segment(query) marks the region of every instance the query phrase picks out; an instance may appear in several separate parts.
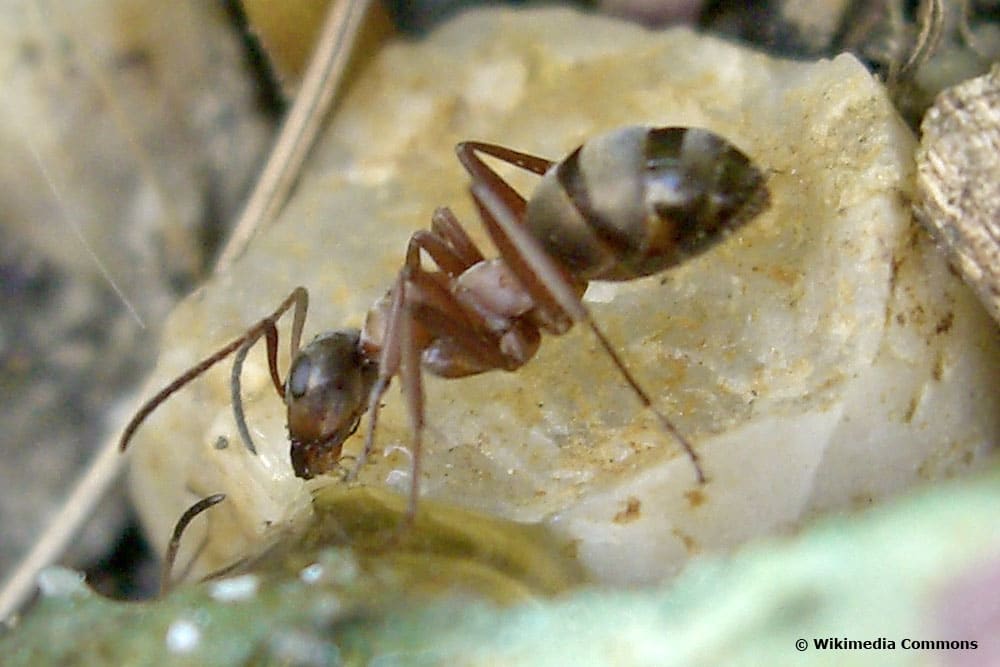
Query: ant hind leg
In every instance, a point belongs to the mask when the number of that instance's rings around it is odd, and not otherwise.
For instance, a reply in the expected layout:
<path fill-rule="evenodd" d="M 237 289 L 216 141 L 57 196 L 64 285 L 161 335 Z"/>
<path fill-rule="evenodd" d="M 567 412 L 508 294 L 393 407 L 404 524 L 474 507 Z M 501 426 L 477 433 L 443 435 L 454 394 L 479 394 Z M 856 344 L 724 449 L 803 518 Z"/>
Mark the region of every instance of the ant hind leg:
<path fill-rule="evenodd" d="M 652 400 L 613 347 L 580 298 L 581 290 L 544 250 L 519 221 L 515 213 L 505 202 L 503 196 L 487 183 L 475 182 L 471 187 L 473 196 L 479 208 L 484 224 L 501 253 L 502 257 L 544 313 L 557 316 L 561 313 L 568 315 L 573 321 L 582 322 L 592 331 L 601 346 L 644 407 L 650 410 L 664 430 L 681 445 L 694 467 L 698 484 L 704 484 L 706 479 L 697 454 L 691 444 L 670 419 L 655 407 Z"/>

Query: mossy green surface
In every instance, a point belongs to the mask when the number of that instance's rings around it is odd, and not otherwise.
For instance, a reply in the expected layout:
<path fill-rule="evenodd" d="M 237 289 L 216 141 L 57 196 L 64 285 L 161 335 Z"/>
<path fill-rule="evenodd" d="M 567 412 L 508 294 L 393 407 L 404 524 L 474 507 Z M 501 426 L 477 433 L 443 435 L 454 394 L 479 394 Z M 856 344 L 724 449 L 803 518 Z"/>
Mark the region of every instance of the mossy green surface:
<path fill-rule="evenodd" d="M 516 525 L 497 526 L 484 517 L 459 526 L 471 517 L 432 508 L 407 537 L 392 542 L 399 513 L 384 497 L 355 492 L 338 494 L 333 512 L 317 512 L 318 525 L 278 546 L 239 575 L 177 589 L 158 601 L 136 604 L 110 602 L 73 585 L 43 599 L 16 630 L 0 640 L 0 662 L 4 665 L 261 665 L 268 664 L 487 665 L 875 665 L 1000 665 L 1000 597 L 1000 469 L 973 480 L 944 484 L 863 515 L 827 520 L 799 536 L 750 546 L 730 559 L 696 560 L 672 585 L 635 591 L 580 589 L 547 602 L 539 596 L 570 588 L 578 580 L 558 547 L 530 530 L 519 535 Z M 825 638 L 894 642 L 895 648 L 821 650 L 813 640 Z M 903 647 L 903 641 L 975 641 L 977 648 L 940 651 Z M 358 532 L 337 513 L 349 510 L 370 541 L 365 548 L 329 545 Z M 481 569 L 490 576 L 466 578 L 466 572 Z M 529 571 L 536 565 L 548 573 L 537 579 Z M 808 642 L 805 652 L 795 648 L 799 638 Z M 477 541 L 490 546 L 468 550 Z"/>

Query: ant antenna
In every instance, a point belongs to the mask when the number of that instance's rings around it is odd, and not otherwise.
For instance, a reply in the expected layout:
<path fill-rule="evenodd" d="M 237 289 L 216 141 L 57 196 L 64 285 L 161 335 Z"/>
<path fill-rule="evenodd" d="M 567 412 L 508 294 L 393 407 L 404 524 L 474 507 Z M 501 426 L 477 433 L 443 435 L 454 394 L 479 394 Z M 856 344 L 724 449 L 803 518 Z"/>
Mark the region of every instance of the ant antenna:
<path fill-rule="evenodd" d="M 225 499 L 225 494 L 220 493 L 211 495 L 196 502 L 183 513 L 176 524 L 165 554 L 161 574 L 159 596 L 165 595 L 173 585 L 171 579 L 174 562 L 175 563 L 183 533 L 194 518 Z"/>

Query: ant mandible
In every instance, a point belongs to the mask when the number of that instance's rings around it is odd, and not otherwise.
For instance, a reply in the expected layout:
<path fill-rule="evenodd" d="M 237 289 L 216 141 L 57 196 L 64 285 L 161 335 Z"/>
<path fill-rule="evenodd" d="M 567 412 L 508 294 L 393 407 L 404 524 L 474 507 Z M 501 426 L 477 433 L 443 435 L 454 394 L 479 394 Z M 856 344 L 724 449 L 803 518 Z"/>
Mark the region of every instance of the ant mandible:
<path fill-rule="evenodd" d="M 412 439 L 412 473 L 408 516 L 415 512 L 419 487 L 424 408 L 421 368 L 444 378 L 457 378 L 497 369 L 515 371 L 536 353 L 543 331 L 560 336 L 578 321 L 588 326 L 635 395 L 685 450 L 700 484 L 706 482 L 699 458 L 690 443 L 654 404 L 580 300 L 590 280 L 624 281 L 659 273 L 713 246 L 770 205 L 765 175 L 743 152 L 711 131 L 698 128 L 629 126 L 592 138 L 559 163 L 497 145 L 470 141 L 455 147 L 460 161 L 471 177 L 470 192 L 499 257 L 486 259 L 447 207 L 434 211 L 430 230 L 416 231 L 409 240 L 405 260 L 390 290 L 370 309 L 363 328 L 326 332 L 299 349 L 308 302 L 307 290 L 299 286 L 269 316 L 171 382 L 138 410 L 122 435 L 120 446 L 123 451 L 141 422 L 170 395 L 226 357 L 235 353 L 230 385 L 236 425 L 247 448 L 256 454 L 243 412 L 240 384 L 242 366 L 249 349 L 263 336 L 266 340 L 269 372 L 276 391 L 286 404 L 291 460 L 296 476 L 308 479 L 337 467 L 344 440 L 356 431 L 362 414 L 371 412 L 363 450 L 348 477 L 354 478 L 372 451 L 380 401 L 394 376 L 399 375 L 406 399 Z M 481 153 L 543 177 L 530 200 L 526 200 L 481 159 Z M 277 319 L 292 308 L 291 367 L 283 383 L 277 368 Z M 430 271 L 422 266 L 422 252 L 437 266 Z"/>

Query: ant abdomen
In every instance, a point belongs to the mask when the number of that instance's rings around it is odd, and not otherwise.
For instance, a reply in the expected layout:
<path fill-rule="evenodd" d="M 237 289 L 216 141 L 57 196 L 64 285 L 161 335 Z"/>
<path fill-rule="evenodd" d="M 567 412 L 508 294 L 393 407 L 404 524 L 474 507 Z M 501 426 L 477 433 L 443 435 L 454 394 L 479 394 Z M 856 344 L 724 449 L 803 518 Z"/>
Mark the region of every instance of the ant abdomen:
<path fill-rule="evenodd" d="M 742 151 L 714 133 L 698 128 L 629 126 L 592 138 L 548 171 L 527 203 L 524 223 L 541 245 L 579 280 L 627 280 L 655 274 L 711 247 L 769 206 L 765 176 Z"/>

